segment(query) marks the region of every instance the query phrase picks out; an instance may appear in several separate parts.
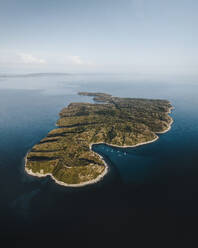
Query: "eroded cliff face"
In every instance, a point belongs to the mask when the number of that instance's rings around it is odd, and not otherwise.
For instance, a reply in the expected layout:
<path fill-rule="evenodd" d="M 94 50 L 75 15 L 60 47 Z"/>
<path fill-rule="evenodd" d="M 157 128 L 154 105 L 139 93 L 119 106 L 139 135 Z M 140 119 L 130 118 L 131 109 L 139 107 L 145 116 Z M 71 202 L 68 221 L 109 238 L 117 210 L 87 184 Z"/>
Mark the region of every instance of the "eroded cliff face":
<path fill-rule="evenodd" d="M 99 143 L 106 143 L 119 146 L 131 146 L 154 140 L 157 136 L 156 133 L 166 131 L 172 122 L 171 118 L 168 114 L 173 106 L 166 100 L 161 100 L 141 99 L 113 97 L 109 94 L 99 93 L 80 92 L 81 95 L 86 95 L 94 97 L 94 100 L 100 102 L 100 104 L 82 103 L 71 103 L 60 112 L 60 118 L 57 123 L 58 127 L 48 133 L 48 135 L 32 148 L 32 150 L 27 154 L 26 161 L 26 171 L 32 174 L 39 175 L 44 175 L 51 174 L 58 181 L 73 185 L 88 182 L 97 178 L 105 172 L 105 165 L 101 157 L 91 150 L 90 144 Z"/>

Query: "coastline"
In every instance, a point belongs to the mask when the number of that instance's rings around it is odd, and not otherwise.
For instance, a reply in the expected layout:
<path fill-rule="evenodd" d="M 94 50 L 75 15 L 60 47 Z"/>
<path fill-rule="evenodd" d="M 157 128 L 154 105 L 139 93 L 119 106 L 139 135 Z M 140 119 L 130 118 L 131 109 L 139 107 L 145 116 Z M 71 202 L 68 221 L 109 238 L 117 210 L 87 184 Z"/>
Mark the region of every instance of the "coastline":
<path fill-rule="evenodd" d="M 157 132 L 155 133 L 158 134 L 163 134 L 169 131 L 170 130 L 173 123 L 174 122 L 172 118 L 171 117 L 171 122 L 169 124 L 168 128 L 163 131 Z"/>
<path fill-rule="evenodd" d="M 103 142 L 93 143 L 92 142 L 89 146 L 90 150 L 92 150 L 92 146 L 95 145 L 99 144 L 103 144 L 114 147 L 123 148 L 132 148 L 137 147 L 143 145 L 144 145 L 155 142 L 156 141 L 160 138 L 159 137 L 157 134 L 163 134 L 169 131 L 170 130 L 173 123 L 174 122 L 172 118 L 170 117 L 171 119 L 170 123 L 169 123 L 167 128 L 164 130 L 159 132 L 155 132 L 155 136 L 156 136 L 155 138 L 149 141 L 138 143 L 134 145 L 128 146 L 120 146 L 116 145 Z M 174 107 L 171 107 L 167 113 L 168 114 L 170 114 L 173 108 L 174 110 Z"/>
<path fill-rule="evenodd" d="M 89 181 L 84 182 L 76 184 L 71 184 L 65 183 L 56 179 L 53 175 L 52 173 L 48 173 L 44 174 L 37 172 L 36 173 L 32 172 L 32 170 L 27 169 L 26 165 L 27 161 L 27 155 L 26 153 L 25 160 L 25 171 L 28 175 L 35 176 L 40 178 L 44 177 L 49 176 L 58 184 L 62 186 L 71 187 L 81 187 L 86 186 L 92 184 L 94 184 L 102 180 L 104 176 L 108 173 L 109 168 L 107 164 L 102 157 L 102 156 L 96 153 L 101 159 L 103 161 L 105 168 L 103 172 L 97 177 L 96 178 Z"/>
<path fill-rule="evenodd" d="M 156 137 L 152 140 L 144 142 L 138 143 L 134 145 L 128 146 L 120 146 L 116 145 L 103 142 L 93 143 L 92 143 L 89 145 L 90 149 L 91 150 L 92 150 L 92 146 L 95 145 L 99 144 L 103 144 L 114 147 L 121 148 L 132 148 L 140 146 L 147 144 L 152 143 L 159 139 L 159 138 L 156 134 Z"/>
<path fill-rule="evenodd" d="M 52 173 L 43 174 L 38 172 L 34 173 L 30 168 L 30 170 L 26 168 L 27 161 L 27 157 L 28 151 L 27 153 L 24 159 L 25 159 L 25 167 L 24 169 L 27 174 L 33 176 L 40 177 L 44 177 L 49 176 L 58 184 L 62 186 L 71 187 L 81 187 L 96 183 L 102 180 L 109 170 L 109 166 L 107 164 L 104 160 L 102 156 L 92 150 L 92 146 L 95 145 L 99 144 L 103 144 L 114 147 L 123 148 L 132 148 L 152 143 L 159 139 L 159 136 L 156 134 L 163 134 L 169 131 L 171 128 L 173 121 L 173 120 L 170 116 L 171 120 L 168 127 L 163 131 L 159 132 L 155 132 L 155 138 L 149 141 L 138 143 L 134 145 L 130 146 L 120 146 L 112 144 L 104 143 L 106 142 L 90 143 L 89 146 L 90 150 L 100 157 L 100 158 L 103 162 L 105 167 L 104 171 L 97 177 L 96 178 L 89 181 L 84 182 L 76 184 L 68 184 L 58 180 L 54 177 Z M 170 107 L 169 111 L 167 111 L 167 114 L 170 114 L 173 108 L 175 107 Z"/>

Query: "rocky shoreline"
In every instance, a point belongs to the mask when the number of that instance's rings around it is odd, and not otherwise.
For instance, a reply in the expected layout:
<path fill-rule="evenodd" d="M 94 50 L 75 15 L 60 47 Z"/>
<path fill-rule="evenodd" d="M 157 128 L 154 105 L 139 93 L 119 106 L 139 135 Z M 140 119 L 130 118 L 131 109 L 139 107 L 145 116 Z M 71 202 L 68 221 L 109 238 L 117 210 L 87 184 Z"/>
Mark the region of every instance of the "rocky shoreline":
<path fill-rule="evenodd" d="M 108 172 L 109 171 L 107 163 L 104 160 L 101 155 L 97 154 L 101 159 L 103 162 L 105 166 L 105 169 L 102 174 L 101 174 L 95 179 L 85 182 L 77 184 L 68 184 L 58 180 L 50 173 L 44 174 L 38 173 L 40 172 L 33 173 L 32 170 L 27 169 L 26 166 L 26 162 L 27 158 L 25 156 L 25 169 L 26 173 L 32 176 L 41 177 L 51 176 L 51 177 L 55 182 L 56 183 L 62 186 L 71 187 L 81 187 L 97 183 L 103 179 L 103 178 Z M 132 148 L 152 143 L 159 139 L 159 138 L 156 134 L 156 138 L 150 141 L 139 143 L 135 145 L 131 146 L 119 146 L 102 142 L 89 144 L 90 150 L 92 150 L 92 146 L 94 145 L 101 144 L 105 144 L 113 147 L 124 148 Z M 158 132 L 158 134 L 162 134 L 168 132 L 171 128 L 171 126 L 173 122 L 173 120 L 172 120 L 167 129 L 161 132 Z"/>
<path fill-rule="evenodd" d="M 102 93 L 92 93 L 82 92 L 78 94 L 93 96 L 96 101 L 107 102 L 103 104 L 77 103 L 71 103 L 60 112 L 60 118 L 57 123 L 58 128 L 51 131 L 40 143 L 35 145 L 25 156 L 25 170 L 30 176 L 44 177 L 49 175 L 58 184 L 68 187 L 80 187 L 96 183 L 102 180 L 104 176 L 108 173 L 109 168 L 102 157 L 91 149 L 94 144 L 105 144 L 113 147 L 126 148 L 131 148 L 155 142 L 160 137 L 156 134 L 162 134 L 168 132 L 171 128 L 173 120 L 169 115 L 173 108 L 170 102 L 166 100 L 139 99 L 133 98 L 122 98 L 114 97 L 108 94 Z M 66 149 L 61 150 L 64 146 Z M 164 131 L 156 131 L 160 129 Z"/>

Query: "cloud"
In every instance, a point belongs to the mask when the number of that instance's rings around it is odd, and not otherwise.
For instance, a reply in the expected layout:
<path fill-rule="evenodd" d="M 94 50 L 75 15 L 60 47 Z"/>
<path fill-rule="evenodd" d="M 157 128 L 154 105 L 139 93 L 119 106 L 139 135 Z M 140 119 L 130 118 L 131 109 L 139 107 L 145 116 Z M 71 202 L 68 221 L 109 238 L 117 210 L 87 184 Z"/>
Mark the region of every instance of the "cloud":
<path fill-rule="evenodd" d="M 9 69 L 13 70 L 13 68 L 17 68 L 30 69 L 35 68 L 43 70 L 43 68 L 47 69 L 54 70 L 54 68 L 58 68 L 59 71 L 61 67 L 62 68 L 67 68 L 67 70 L 79 69 L 89 67 L 89 68 L 94 66 L 94 64 L 87 58 L 82 57 L 78 55 L 74 55 L 65 53 L 59 54 L 61 53 L 46 53 L 45 55 L 41 54 L 36 54 L 30 51 L 30 52 L 15 50 L 16 51 L 10 50 L 0 50 L 0 67 L 11 68 Z"/>
<path fill-rule="evenodd" d="M 21 63 L 26 64 L 45 64 L 46 62 L 45 60 L 40 58 L 34 57 L 34 56 L 30 54 L 18 53 L 19 58 Z"/>
<path fill-rule="evenodd" d="M 46 60 L 45 60 L 41 58 L 35 57 L 34 55 L 27 53 L 20 52 L 14 51 L 4 51 L 0 50 L 0 64 L 3 65 L 37 65 L 46 64 Z"/>
<path fill-rule="evenodd" d="M 74 65 L 90 65 L 93 64 L 89 61 L 86 61 L 79 56 L 68 56 L 69 62 L 70 62 Z"/>
<path fill-rule="evenodd" d="M 75 64 L 80 65 L 84 64 L 84 63 L 80 57 L 81 56 L 71 56 L 69 57 L 72 63 Z"/>

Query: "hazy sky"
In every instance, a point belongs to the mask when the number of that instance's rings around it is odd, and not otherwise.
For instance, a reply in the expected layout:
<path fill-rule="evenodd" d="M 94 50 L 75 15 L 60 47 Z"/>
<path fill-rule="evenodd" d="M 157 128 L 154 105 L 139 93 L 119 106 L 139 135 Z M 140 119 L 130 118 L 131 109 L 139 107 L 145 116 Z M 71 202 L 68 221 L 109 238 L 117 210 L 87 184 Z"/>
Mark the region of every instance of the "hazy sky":
<path fill-rule="evenodd" d="M 12 73 L 33 72 L 128 72 L 136 74 L 142 74 L 193 75 L 197 75 L 198 59 L 198 0 L 0 0 L 0 73 L 7 72 Z"/>

